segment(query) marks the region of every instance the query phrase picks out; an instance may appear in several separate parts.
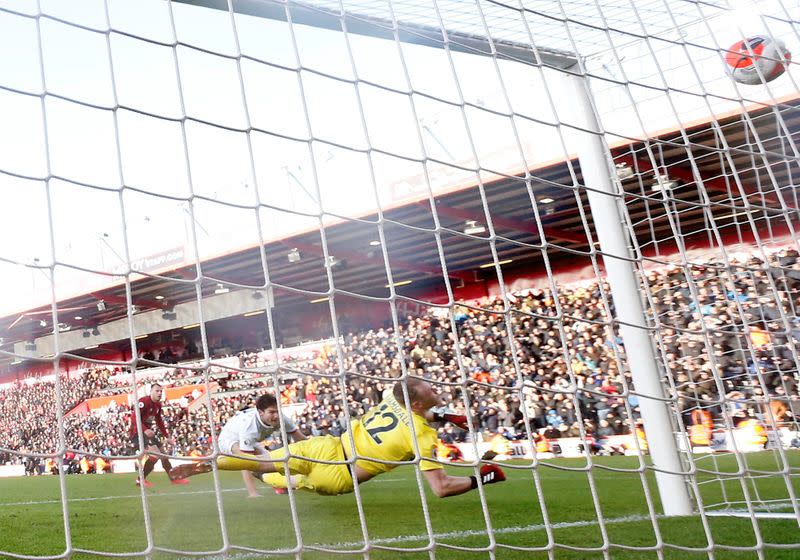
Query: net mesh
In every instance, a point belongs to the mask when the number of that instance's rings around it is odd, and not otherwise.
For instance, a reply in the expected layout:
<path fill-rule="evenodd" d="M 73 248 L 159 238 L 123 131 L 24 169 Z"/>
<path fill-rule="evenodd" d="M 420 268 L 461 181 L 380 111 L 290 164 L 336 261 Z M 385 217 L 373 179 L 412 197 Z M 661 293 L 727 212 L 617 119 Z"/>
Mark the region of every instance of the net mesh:
<path fill-rule="evenodd" d="M 77 556 L 234 557 L 322 554 L 503 557 L 542 551 L 550 557 L 664 557 L 675 551 L 709 557 L 797 550 L 799 429 L 798 362 L 798 94 L 795 65 L 782 55 L 800 49 L 791 1 L 405 1 L 331 2 L 102 1 L 74 4 L 0 1 L 0 186 L 4 209 L 0 263 L 7 288 L 2 307 L 0 458 L 12 470 L 53 471 L 58 484 L 0 504 L 56 531 L 34 546 L 21 526 L 0 538 L 0 555 L 29 558 Z M 85 490 L 70 473 L 98 468 L 97 459 L 143 473 L 128 423 L 144 428 L 135 403 L 156 380 L 166 386 L 167 453 L 175 462 L 219 456 L 219 430 L 235 412 L 269 389 L 280 396 L 281 409 L 310 434 L 346 434 L 399 378 L 408 405 L 407 377 L 426 377 L 452 409 L 469 415 L 470 430 L 439 426 L 441 462 L 461 454 L 464 475 L 478 474 L 482 452 L 495 448 L 510 481 L 476 489 L 475 499 L 444 507 L 428 493 L 420 462 L 356 488 L 351 496 L 315 501 L 292 488 L 281 510 L 242 505 L 239 483 L 215 468 L 206 485 L 162 496 L 147 491 Z M 734 44 L 755 35 L 738 60 L 753 58 L 764 41 L 783 46 L 762 60 L 786 67 L 774 81 L 760 68 L 758 86 L 738 83 L 726 61 Z M 136 503 L 105 519 L 113 538 L 85 520 L 87 506 Z M 712 517 L 718 513 L 747 517 L 742 524 Z M 291 439 L 282 420 L 279 440 Z"/>

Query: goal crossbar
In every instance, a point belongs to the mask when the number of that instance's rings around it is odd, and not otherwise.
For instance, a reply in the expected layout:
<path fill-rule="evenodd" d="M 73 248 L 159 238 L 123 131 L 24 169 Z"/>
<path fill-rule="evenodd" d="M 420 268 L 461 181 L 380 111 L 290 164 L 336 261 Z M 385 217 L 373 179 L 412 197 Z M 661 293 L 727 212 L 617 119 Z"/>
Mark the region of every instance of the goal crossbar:
<path fill-rule="evenodd" d="M 542 65 L 555 68 L 566 69 L 576 65 L 578 58 L 572 53 L 500 39 L 490 39 L 477 35 L 402 21 L 394 21 L 369 15 L 340 12 L 320 6 L 295 1 L 281 2 L 270 0 L 231 0 L 230 7 L 235 13 L 286 22 L 291 18 L 292 23 L 340 32 L 345 24 L 348 33 L 390 40 L 398 40 L 403 43 L 442 49 L 447 48 L 452 51 L 475 55 L 490 56 L 521 63 Z M 229 0 L 175 0 L 175 2 L 225 11 L 229 11 Z"/>

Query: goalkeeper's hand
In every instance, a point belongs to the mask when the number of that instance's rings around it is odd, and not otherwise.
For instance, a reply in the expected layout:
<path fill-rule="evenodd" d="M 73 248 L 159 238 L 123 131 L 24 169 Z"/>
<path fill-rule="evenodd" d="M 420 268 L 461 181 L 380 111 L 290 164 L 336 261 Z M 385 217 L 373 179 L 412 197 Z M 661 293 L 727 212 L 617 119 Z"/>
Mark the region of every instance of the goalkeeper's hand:
<path fill-rule="evenodd" d="M 438 410 L 433 410 L 433 420 L 437 422 L 449 422 L 464 430 L 469 430 L 468 420 L 466 415 L 455 414 Z"/>
<path fill-rule="evenodd" d="M 504 471 L 499 466 L 492 464 L 486 464 L 480 467 L 480 480 L 483 485 L 506 481 L 506 477 Z M 478 477 L 472 476 L 472 488 L 475 489 L 478 485 Z"/>

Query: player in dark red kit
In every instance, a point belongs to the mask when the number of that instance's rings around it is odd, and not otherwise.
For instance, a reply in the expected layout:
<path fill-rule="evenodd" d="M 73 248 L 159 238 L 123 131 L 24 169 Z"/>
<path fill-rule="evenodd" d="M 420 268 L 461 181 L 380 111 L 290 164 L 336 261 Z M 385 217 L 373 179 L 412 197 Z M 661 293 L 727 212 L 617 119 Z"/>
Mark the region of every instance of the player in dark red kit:
<path fill-rule="evenodd" d="M 156 433 L 156 426 L 163 438 L 168 438 L 168 432 L 164 421 L 162 404 L 163 388 L 160 384 L 156 383 L 151 386 L 150 394 L 139 399 L 138 406 L 143 434 L 144 448 L 145 452 L 163 453 L 160 440 Z M 137 477 L 136 482 L 137 486 L 143 483 L 147 487 L 151 487 L 152 483 L 146 480 L 147 476 L 152 472 L 159 457 L 150 455 L 144 455 L 145 462 L 143 468 L 142 478 Z M 139 434 L 135 415 L 131 415 L 130 437 L 136 449 L 139 450 Z M 165 472 L 169 473 L 172 467 L 168 458 L 162 456 L 160 459 Z M 183 478 L 174 478 L 170 478 L 172 484 L 188 484 L 188 480 Z"/>

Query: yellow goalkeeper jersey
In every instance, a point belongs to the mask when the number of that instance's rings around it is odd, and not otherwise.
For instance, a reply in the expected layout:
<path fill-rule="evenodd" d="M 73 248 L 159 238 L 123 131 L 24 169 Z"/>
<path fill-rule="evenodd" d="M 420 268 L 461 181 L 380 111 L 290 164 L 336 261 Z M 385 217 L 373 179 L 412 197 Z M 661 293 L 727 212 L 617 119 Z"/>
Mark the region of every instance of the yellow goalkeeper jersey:
<path fill-rule="evenodd" d="M 359 456 L 388 461 L 407 461 L 415 458 L 415 453 L 408 411 L 390 393 L 380 404 L 374 407 L 359 420 L 352 421 L 351 426 L 355 448 Z M 441 464 L 424 459 L 433 459 L 438 438 L 435 430 L 426 423 L 425 419 L 416 413 L 411 413 L 421 458 L 420 467 L 423 471 L 443 468 Z M 397 465 L 381 463 L 360 458 L 356 464 L 374 476 L 394 469 Z M 340 438 L 349 458 L 353 455 L 349 434 L 345 433 Z"/>

